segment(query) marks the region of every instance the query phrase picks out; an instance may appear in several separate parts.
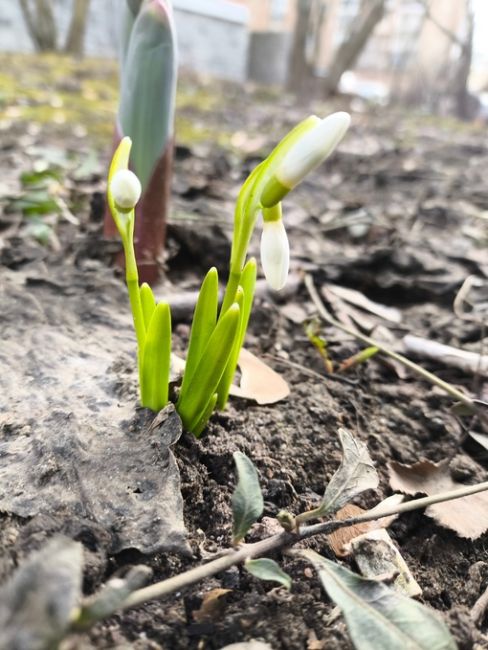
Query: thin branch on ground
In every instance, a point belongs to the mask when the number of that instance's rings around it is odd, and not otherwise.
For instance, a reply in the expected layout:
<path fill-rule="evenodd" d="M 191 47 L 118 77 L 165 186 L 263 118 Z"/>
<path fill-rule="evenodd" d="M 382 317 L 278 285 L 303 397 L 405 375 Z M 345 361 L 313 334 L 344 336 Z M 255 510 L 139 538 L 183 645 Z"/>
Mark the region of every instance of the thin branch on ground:
<path fill-rule="evenodd" d="M 369 521 L 377 520 L 387 516 L 403 513 L 435 504 L 468 496 L 488 489 L 488 482 L 468 486 L 455 490 L 413 500 L 372 513 L 368 512 L 358 516 L 342 520 L 334 520 L 302 527 L 296 532 L 283 531 L 270 537 L 255 543 L 244 545 L 236 549 L 231 549 L 223 555 L 214 560 L 168 579 L 134 591 L 120 604 L 120 603 L 109 613 L 105 607 L 103 618 L 86 618 L 82 608 L 79 620 L 84 622 L 78 624 L 74 621 L 72 627 L 73 632 L 88 628 L 97 622 L 118 611 L 138 606 L 149 601 L 162 598 L 172 593 L 178 592 L 204 579 L 219 573 L 235 565 L 243 564 L 246 560 L 264 556 L 274 551 L 288 548 L 305 539 L 322 534 L 329 534 L 338 529 Z"/>
<path fill-rule="evenodd" d="M 483 593 L 477 600 L 473 606 L 470 613 L 473 620 L 477 626 L 481 624 L 485 616 L 488 609 L 488 586 Z"/>
<path fill-rule="evenodd" d="M 321 318 L 330 325 L 337 328 L 370 346 L 378 347 L 380 353 L 389 357 L 397 361 L 424 379 L 440 388 L 456 400 L 467 406 L 474 412 L 479 413 L 479 409 L 473 399 L 447 382 L 441 379 L 435 375 L 404 356 L 390 349 L 381 343 L 355 330 L 344 325 L 331 316 L 325 307 L 320 297 L 314 284 L 312 276 L 306 274 L 305 279 L 305 285 L 312 300 Z"/>

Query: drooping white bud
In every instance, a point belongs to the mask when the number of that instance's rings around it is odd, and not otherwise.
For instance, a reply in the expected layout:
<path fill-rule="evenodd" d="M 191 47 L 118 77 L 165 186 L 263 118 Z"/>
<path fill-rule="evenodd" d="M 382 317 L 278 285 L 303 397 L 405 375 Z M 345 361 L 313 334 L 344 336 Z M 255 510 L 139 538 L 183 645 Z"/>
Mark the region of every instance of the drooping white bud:
<path fill-rule="evenodd" d="M 266 279 L 271 288 L 278 290 L 282 289 L 285 285 L 288 274 L 290 253 L 288 240 L 285 228 L 282 219 L 271 221 L 264 221 L 261 239 L 261 262 Z"/>
<path fill-rule="evenodd" d="M 137 176 L 131 171 L 127 169 L 121 169 L 114 174 L 110 184 L 110 188 L 114 202 L 119 209 L 124 210 L 132 210 L 137 203 L 141 195 L 141 184 Z"/>
<path fill-rule="evenodd" d="M 345 135 L 351 121 L 350 115 L 345 112 L 336 112 L 322 120 L 312 129 L 306 132 L 301 139 L 296 142 L 286 154 L 276 172 L 276 178 L 283 186 L 293 189 L 311 171 L 326 159 L 333 151 Z"/>

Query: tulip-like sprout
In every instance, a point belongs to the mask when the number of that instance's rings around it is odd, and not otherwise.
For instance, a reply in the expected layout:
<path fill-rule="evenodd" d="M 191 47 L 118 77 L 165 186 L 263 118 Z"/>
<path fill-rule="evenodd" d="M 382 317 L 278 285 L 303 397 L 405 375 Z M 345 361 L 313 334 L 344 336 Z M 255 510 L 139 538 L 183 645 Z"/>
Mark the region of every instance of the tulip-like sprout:
<path fill-rule="evenodd" d="M 285 286 L 289 264 L 289 245 L 282 217 L 281 200 L 312 170 L 329 156 L 347 131 L 350 121 L 348 113 L 338 112 L 322 120 L 314 116 L 309 117 L 292 130 L 250 175 L 242 187 L 236 204 L 229 276 L 220 312 L 218 304 L 218 274 L 215 268 L 210 269 L 202 284 L 194 312 L 185 367 L 176 406 L 185 427 L 199 437 L 215 408 L 225 408 L 246 333 L 252 307 L 257 270 L 254 258 L 246 260 L 249 244 L 259 213 L 264 216 L 261 243 L 261 260 L 266 279 L 272 288 L 278 290 Z M 125 136 L 115 152 L 109 172 L 108 187 L 108 203 L 123 244 L 126 263 L 126 278 L 137 341 L 141 405 L 157 412 L 168 404 L 171 351 L 171 315 L 169 305 L 164 301 L 156 303 L 152 290 L 146 282 L 140 286 L 134 250 L 134 209 L 141 193 L 141 186 L 136 176 L 128 168 L 131 140 Z"/>

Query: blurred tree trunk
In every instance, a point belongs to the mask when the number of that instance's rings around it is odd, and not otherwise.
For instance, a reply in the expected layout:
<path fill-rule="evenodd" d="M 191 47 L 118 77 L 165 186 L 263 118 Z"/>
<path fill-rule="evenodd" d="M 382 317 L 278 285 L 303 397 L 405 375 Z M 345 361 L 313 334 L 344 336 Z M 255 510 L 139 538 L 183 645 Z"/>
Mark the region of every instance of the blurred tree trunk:
<path fill-rule="evenodd" d="M 51 0 L 19 0 L 21 8 L 28 31 L 31 38 L 37 51 L 55 51 L 57 48 L 57 32 Z"/>
<path fill-rule="evenodd" d="M 455 96 L 455 108 L 457 117 L 464 120 L 472 119 L 473 115 L 472 99 L 468 89 L 468 81 L 472 63 L 474 24 L 474 16 L 470 4 L 470 0 L 467 0 L 466 4 L 467 20 L 467 29 L 466 38 L 462 47 L 453 84 L 453 88 Z"/>
<path fill-rule="evenodd" d="M 90 3 L 90 0 L 74 0 L 74 5 L 67 37 L 65 45 L 65 52 L 77 56 L 82 56 L 84 48 L 85 33 Z"/>
<path fill-rule="evenodd" d="M 288 77 L 287 86 L 289 90 L 295 93 L 300 93 L 303 89 L 307 80 L 311 77 L 312 71 L 306 55 L 307 40 L 309 32 L 310 21 L 313 5 L 313 0 L 297 0 L 297 14 L 293 36 L 293 40 Z"/>
<path fill-rule="evenodd" d="M 376 26 L 382 20 L 385 10 L 386 0 L 362 0 L 358 14 L 352 21 L 351 28 L 348 34 L 337 50 L 323 85 L 326 95 L 334 94 L 337 90 L 342 74 L 353 66 L 366 45 Z"/>

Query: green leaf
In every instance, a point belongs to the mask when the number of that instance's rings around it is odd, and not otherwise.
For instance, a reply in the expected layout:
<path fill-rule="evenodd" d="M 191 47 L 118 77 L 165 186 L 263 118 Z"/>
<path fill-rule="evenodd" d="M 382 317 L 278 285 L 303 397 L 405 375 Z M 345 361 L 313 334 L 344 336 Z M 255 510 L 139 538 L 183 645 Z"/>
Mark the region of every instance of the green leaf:
<path fill-rule="evenodd" d="M 227 402 L 231 385 L 234 378 L 239 356 L 245 337 L 251 312 L 253 302 L 257 271 L 256 259 L 251 258 L 246 264 L 241 275 L 239 286 L 243 290 L 242 309 L 242 314 L 239 329 L 239 337 L 236 341 L 230 358 L 218 388 L 218 407 L 223 409 Z"/>
<path fill-rule="evenodd" d="M 227 364 L 235 338 L 238 334 L 238 329 L 240 317 L 240 310 L 238 304 L 233 304 L 219 321 L 214 330 L 191 379 L 181 392 L 176 407 L 184 426 L 191 431 L 193 426 L 202 418 L 209 402 L 215 392 Z"/>
<path fill-rule="evenodd" d="M 141 370 L 141 402 L 143 406 L 157 412 L 163 408 L 168 402 L 168 396 L 171 348 L 171 315 L 168 303 L 161 302 L 156 306 L 148 328 L 143 348 Z"/>
<path fill-rule="evenodd" d="M 245 569 L 252 575 L 262 580 L 265 580 L 277 582 L 289 590 L 291 589 L 292 581 L 290 576 L 282 570 L 278 564 L 273 559 L 261 558 L 254 560 L 247 560 L 244 565 Z"/>
<path fill-rule="evenodd" d="M 363 578 L 310 550 L 304 550 L 297 552 L 312 563 L 318 572 L 322 584 L 329 596 L 342 610 L 352 642 L 357 650 L 456 650 L 457 646 L 444 622 L 438 618 L 432 610 L 388 587 L 380 582 Z"/>
<path fill-rule="evenodd" d="M 243 452 L 235 452 L 233 455 L 236 466 L 238 477 L 238 482 L 232 497 L 233 525 L 233 543 L 236 544 L 244 538 L 250 528 L 262 514 L 264 508 L 264 504 L 258 477 L 257 471 L 251 460 Z"/>
<path fill-rule="evenodd" d="M 163 154 L 173 132 L 175 91 L 176 87 L 176 55 L 175 32 L 170 8 L 164 3 L 151 0 L 143 4 L 132 27 L 123 66 L 121 84 L 121 98 L 119 108 L 119 119 L 123 136 L 131 136 L 133 143 L 132 158 L 133 168 L 141 182 L 143 190 L 147 187 L 156 163 Z"/>
<path fill-rule="evenodd" d="M 188 384 L 192 378 L 212 333 L 216 325 L 218 304 L 218 275 L 216 267 L 212 267 L 208 272 L 202 284 L 198 297 L 193 316 L 190 338 L 181 390 L 183 393 L 187 388 Z"/>
<path fill-rule="evenodd" d="M 48 168 L 40 171 L 24 171 L 20 176 L 22 186 L 26 187 L 30 186 L 47 187 L 52 183 L 53 179 L 60 182 L 62 181 L 62 175 L 59 171 L 52 168 Z"/>
<path fill-rule="evenodd" d="M 366 490 L 377 488 L 379 481 L 378 475 L 368 452 L 366 445 L 358 440 L 346 429 L 340 428 L 338 432 L 343 452 L 342 461 L 326 488 L 322 502 L 318 509 L 317 517 L 329 513 L 335 512 L 348 503 L 356 496 Z"/>
<path fill-rule="evenodd" d="M 151 288 L 147 283 L 143 283 L 140 288 L 140 296 L 145 328 L 147 332 L 147 330 L 155 309 L 156 307 L 156 303 L 153 292 Z"/>
<path fill-rule="evenodd" d="M 194 433 L 195 437 L 199 438 L 213 412 L 217 401 L 218 396 L 216 392 L 210 399 L 202 414 L 195 422 L 190 425 L 190 430 Z"/>
<path fill-rule="evenodd" d="M 29 216 L 33 216 L 51 214 L 58 214 L 60 211 L 60 207 L 58 201 L 50 194 L 49 190 L 40 188 L 42 189 L 33 189 L 28 191 L 19 198 L 12 201 L 10 207 L 23 212 L 24 215 Z"/>

